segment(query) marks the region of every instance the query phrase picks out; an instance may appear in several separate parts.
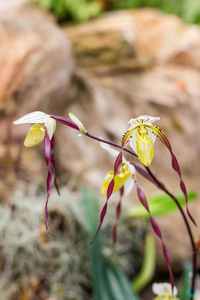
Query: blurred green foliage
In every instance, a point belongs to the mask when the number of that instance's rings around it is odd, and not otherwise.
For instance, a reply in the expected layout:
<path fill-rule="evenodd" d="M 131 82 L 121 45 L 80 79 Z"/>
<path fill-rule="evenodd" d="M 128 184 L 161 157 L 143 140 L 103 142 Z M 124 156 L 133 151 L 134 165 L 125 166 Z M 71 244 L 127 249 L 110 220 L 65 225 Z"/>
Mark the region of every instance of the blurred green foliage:
<path fill-rule="evenodd" d="M 190 300 L 190 275 L 192 271 L 192 264 L 190 262 L 186 261 L 183 266 L 183 272 L 180 283 L 179 288 L 179 296 L 181 300 Z"/>
<path fill-rule="evenodd" d="M 129 9 L 147 7 L 152 7 L 160 10 L 164 12 L 169 14 L 173 14 L 177 15 L 182 18 L 185 22 L 191 23 L 195 23 L 199 24 L 200 22 L 200 1 L 198 0 L 110 0 L 112 9 Z"/>
<path fill-rule="evenodd" d="M 74 21 L 82 22 L 87 20 L 98 15 L 101 11 L 101 6 L 99 2 L 95 0 L 32 0 L 33 2 L 41 4 L 41 6 L 48 10 L 52 11 L 60 22 L 65 21 L 73 20 Z"/>
<path fill-rule="evenodd" d="M 90 247 L 91 257 L 91 274 L 93 279 L 94 285 L 94 294 L 96 300 L 141 300 L 140 298 L 134 290 L 134 285 L 132 288 L 128 279 L 124 273 L 116 264 L 107 258 L 102 254 L 102 246 L 100 236 L 101 233 L 99 232 L 94 241 Z M 91 242 L 96 231 L 98 225 L 99 219 L 99 214 L 96 197 L 87 189 L 83 188 L 82 191 L 82 201 L 83 213 L 85 217 L 85 224 L 88 234 L 88 241 Z M 140 276 L 140 281 L 138 285 L 144 286 L 146 284 L 146 280 L 143 284 L 143 282 L 146 278 Z"/>
<path fill-rule="evenodd" d="M 173 212 L 178 210 L 178 208 L 175 202 L 167 195 L 163 193 L 159 193 L 159 194 L 152 195 L 154 196 L 148 198 L 148 203 L 151 214 L 153 217 L 167 215 Z M 129 218 L 138 217 L 149 218 L 149 214 L 143 206 L 143 205 L 140 204 L 136 206 L 129 210 L 128 215 Z M 180 206 L 185 206 L 185 199 L 183 193 L 179 191 L 175 191 L 174 194 L 179 202 Z M 196 199 L 197 199 L 198 195 L 195 191 L 188 191 L 187 196 L 188 194 L 188 202 L 192 201 Z"/>
<path fill-rule="evenodd" d="M 141 8 L 146 7 L 150 7 L 158 9 L 168 14 L 173 14 L 177 15 L 182 18 L 185 22 L 192 23 L 200 23 L 200 0 L 31 0 L 40 4 L 45 8 L 53 12 L 56 16 L 59 21 L 68 21 L 70 20 L 80 22 L 86 21 L 91 18 L 99 15 L 101 11 L 109 10 L 128 9 Z"/>

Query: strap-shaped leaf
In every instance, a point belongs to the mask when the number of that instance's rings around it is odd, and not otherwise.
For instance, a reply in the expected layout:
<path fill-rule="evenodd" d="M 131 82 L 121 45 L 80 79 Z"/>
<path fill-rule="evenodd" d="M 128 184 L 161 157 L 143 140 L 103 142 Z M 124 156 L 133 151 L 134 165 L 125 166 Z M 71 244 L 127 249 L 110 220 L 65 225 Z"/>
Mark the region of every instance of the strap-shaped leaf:
<path fill-rule="evenodd" d="M 186 203 L 186 208 L 188 215 L 194 224 L 196 225 L 196 223 L 194 219 L 191 215 L 188 206 L 188 199 L 186 187 L 184 181 L 183 181 L 179 165 L 177 160 L 172 150 L 171 144 L 170 143 L 164 132 L 158 127 L 154 126 L 147 126 L 151 128 L 151 129 L 157 136 L 161 141 L 168 149 L 171 155 L 172 161 L 172 166 L 179 176 L 180 182 L 180 187 L 184 195 Z"/>

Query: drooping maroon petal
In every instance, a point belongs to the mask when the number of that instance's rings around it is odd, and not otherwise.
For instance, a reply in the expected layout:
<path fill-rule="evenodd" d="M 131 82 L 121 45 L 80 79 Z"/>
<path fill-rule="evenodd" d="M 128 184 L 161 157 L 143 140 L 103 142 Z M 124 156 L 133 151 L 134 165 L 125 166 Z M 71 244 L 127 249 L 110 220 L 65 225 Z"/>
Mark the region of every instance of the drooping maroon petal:
<path fill-rule="evenodd" d="M 51 154 L 50 159 L 53 172 L 54 178 L 54 185 L 57 191 L 58 195 L 60 195 L 59 188 L 57 182 L 55 168 L 55 156 L 53 151 L 54 143 L 54 136 L 53 136 L 50 142 L 51 146 Z"/>
<path fill-rule="evenodd" d="M 49 137 L 47 131 L 45 132 L 44 143 L 44 151 L 46 163 L 48 168 L 47 181 L 47 198 L 45 206 L 45 219 L 46 229 L 48 229 L 48 201 L 50 196 L 52 183 L 52 178 L 50 166 L 51 154 L 51 145 Z"/>
<path fill-rule="evenodd" d="M 79 131 L 79 127 L 71 121 L 62 117 L 53 115 L 50 115 L 50 117 L 63 124 Z"/>
<path fill-rule="evenodd" d="M 113 178 L 110 183 L 107 190 L 107 196 L 106 203 L 104 205 L 100 215 L 100 219 L 98 227 L 96 232 L 90 244 L 92 244 L 99 231 L 101 227 L 105 216 L 107 211 L 107 207 L 108 201 L 110 198 L 112 194 L 114 187 L 114 181 L 115 177 L 119 171 L 120 168 L 122 164 L 122 151 L 120 151 L 116 159 L 114 167 L 114 174 Z"/>
<path fill-rule="evenodd" d="M 133 165 L 137 171 L 139 173 L 145 178 L 156 185 L 160 190 L 160 187 L 152 178 L 147 171 L 140 166 L 136 164 L 131 161 L 128 162 Z"/>
<path fill-rule="evenodd" d="M 144 207 L 148 213 L 149 215 L 152 227 L 155 233 L 161 241 L 163 249 L 163 252 L 167 266 L 169 271 L 170 276 L 170 280 L 172 287 L 172 291 L 174 287 L 174 279 L 171 268 L 170 263 L 169 254 L 167 249 L 163 241 L 162 235 L 159 227 L 157 222 L 156 221 L 151 215 L 146 197 L 143 190 L 138 183 L 136 179 L 135 180 L 136 186 L 137 188 L 137 192 L 139 199 L 141 203 Z"/>
<path fill-rule="evenodd" d="M 115 224 L 113 230 L 113 241 L 114 245 L 116 243 L 117 235 L 117 228 L 118 222 L 121 212 L 121 205 L 122 199 L 124 192 L 124 188 L 123 186 L 120 190 L 120 198 L 118 204 L 116 208 L 116 217 Z"/>
<path fill-rule="evenodd" d="M 168 149 L 171 155 L 172 161 L 172 166 L 179 176 L 180 182 L 180 187 L 184 195 L 186 203 L 186 208 L 188 215 L 194 224 L 196 225 L 196 223 L 189 210 L 188 205 L 188 199 L 186 187 L 184 181 L 183 181 L 179 165 L 177 160 L 172 150 L 171 144 L 170 143 L 166 135 L 165 134 L 159 127 L 155 126 L 150 126 L 151 129 L 157 136 L 161 141 Z"/>

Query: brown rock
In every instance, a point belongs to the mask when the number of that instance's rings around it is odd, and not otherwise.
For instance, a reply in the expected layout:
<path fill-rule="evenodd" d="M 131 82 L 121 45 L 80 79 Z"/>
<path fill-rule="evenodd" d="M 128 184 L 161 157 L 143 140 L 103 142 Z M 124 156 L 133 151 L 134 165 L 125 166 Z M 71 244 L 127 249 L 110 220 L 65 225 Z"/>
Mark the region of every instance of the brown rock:
<path fill-rule="evenodd" d="M 112 72 L 121 69 L 129 69 L 144 68 L 155 63 L 166 63 L 180 64 L 199 68 L 200 28 L 194 25 L 186 26 L 178 17 L 170 15 L 166 15 L 156 10 L 150 9 L 141 9 L 139 10 L 116 12 L 106 14 L 98 19 L 89 22 L 83 25 L 67 27 L 66 31 L 73 45 L 77 61 L 80 67 L 87 68 L 97 73 L 108 72 Z"/>
<path fill-rule="evenodd" d="M 142 65 L 138 57 L 137 50 L 135 46 L 135 35 L 133 17 L 127 10 L 123 12 L 118 12 L 107 14 L 100 18 L 89 22 L 83 25 L 68 27 L 66 28 L 66 32 L 73 44 L 74 50 L 78 64 L 82 67 L 91 69 L 93 71 L 100 73 L 107 71 L 113 71 L 120 68 L 137 68 Z"/>
<path fill-rule="evenodd" d="M 27 1 L 19 0 L 13 1 L 9 0 L 7 1 L 0 1 L 0 103 L 0 142 L 1 140 L 0 152 L 1 178 L 7 172 L 13 175 L 13 170 L 19 170 L 20 162 L 20 158 L 22 153 L 19 146 L 25 136 L 25 132 L 29 126 L 22 127 L 11 125 L 14 120 L 27 113 L 36 110 L 43 110 L 47 112 L 59 112 L 57 102 L 60 106 L 65 105 L 69 85 L 74 65 L 69 41 L 50 16 L 32 5 Z M 34 169 L 41 172 L 42 167 L 38 152 L 35 152 L 35 156 L 39 158 L 35 160 Z M 31 160 L 30 159 L 22 166 L 29 169 Z M 9 161 L 10 168 L 8 170 L 6 161 Z M 12 184 L 9 179 L 9 188 Z"/>

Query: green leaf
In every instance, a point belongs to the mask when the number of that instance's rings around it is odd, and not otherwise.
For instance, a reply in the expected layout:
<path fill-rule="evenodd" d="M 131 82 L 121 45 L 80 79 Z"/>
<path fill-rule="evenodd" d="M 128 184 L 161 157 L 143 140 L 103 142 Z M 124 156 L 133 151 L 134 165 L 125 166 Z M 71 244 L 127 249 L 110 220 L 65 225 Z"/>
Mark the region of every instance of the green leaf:
<path fill-rule="evenodd" d="M 137 294 L 132 290 L 129 282 L 122 270 L 116 266 L 103 256 L 101 250 L 100 234 L 99 232 L 91 246 L 90 244 L 91 260 L 91 274 L 93 279 L 94 285 L 95 300 L 141 300 Z M 98 224 L 99 213 L 97 205 L 97 200 L 95 196 L 88 190 L 84 188 L 82 191 L 82 204 L 86 227 L 88 234 L 88 240 L 91 241 L 96 231 Z"/>
<path fill-rule="evenodd" d="M 190 300 L 190 274 L 192 271 L 192 264 L 190 262 L 186 262 L 184 263 L 184 267 L 183 276 L 182 274 L 180 285 L 178 291 L 179 289 L 179 293 L 178 295 L 180 299 L 185 300 Z"/>
<path fill-rule="evenodd" d="M 140 299 L 136 292 L 132 289 L 131 288 L 129 281 L 122 270 L 107 260 L 104 265 L 105 269 L 105 274 L 109 288 L 111 296 L 113 300 L 140 300 Z"/>
<path fill-rule="evenodd" d="M 154 238 L 152 235 L 148 234 L 146 235 L 145 244 L 145 252 L 142 267 L 138 275 L 133 279 L 132 284 L 133 289 L 137 292 L 141 291 L 152 279 L 154 275 L 156 266 L 156 252 Z"/>
<path fill-rule="evenodd" d="M 161 216 L 166 215 L 177 210 L 178 209 L 174 201 L 167 195 L 163 193 L 152 196 L 148 200 L 149 208 L 152 216 Z M 128 216 L 129 218 L 136 217 L 140 217 L 149 218 L 148 214 L 142 205 L 140 204 L 130 210 L 129 209 Z M 178 191 L 179 192 L 174 192 L 174 194 L 177 198 L 181 206 L 185 206 L 185 200 L 184 196 L 182 192 Z M 197 193 L 193 191 L 188 191 L 188 202 L 189 202 L 196 199 L 197 197 Z"/>
<path fill-rule="evenodd" d="M 108 291 L 105 289 L 106 283 L 105 271 L 103 267 L 103 258 L 101 252 L 100 235 L 98 234 L 95 239 L 92 245 L 90 245 L 91 259 L 90 263 L 91 267 L 91 274 L 93 279 L 94 285 L 94 292 L 96 300 L 100 300 L 104 299 L 107 300 L 111 300 Z M 82 191 L 82 204 L 86 227 L 88 234 L 88 244 L 90 243 L 96 231 L 98 223 L 98 213 L 99 215 L 97 204 L 97 199 L 89 190 L 84 188 Z"/>

